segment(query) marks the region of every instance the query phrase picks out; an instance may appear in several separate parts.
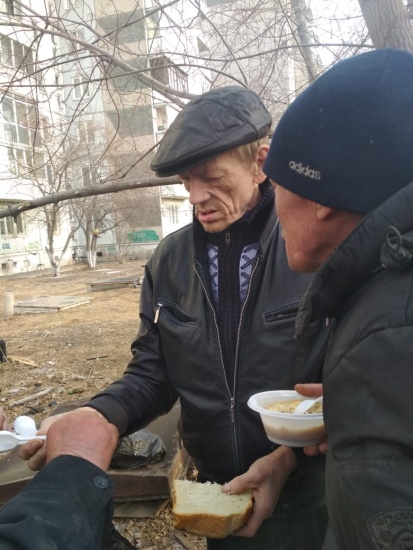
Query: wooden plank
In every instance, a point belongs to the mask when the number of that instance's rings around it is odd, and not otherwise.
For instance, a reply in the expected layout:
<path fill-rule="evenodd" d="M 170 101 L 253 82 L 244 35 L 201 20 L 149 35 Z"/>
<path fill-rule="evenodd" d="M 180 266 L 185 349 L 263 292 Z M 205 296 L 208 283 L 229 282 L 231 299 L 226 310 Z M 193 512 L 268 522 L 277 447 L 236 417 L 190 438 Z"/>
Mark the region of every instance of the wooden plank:
<path fill-rule="evenodd" d="M 169 498 L 165 499 L 158 499 L 138 501 L 120 502 L 114 502 L 114 511 L 113 516 L 116 518 L 155 518 L 162 512 L 169 502 Z"/>
<path fill-rule="evenodd" d="M 87 288 L 89 292 L 99 291 L 110 290 L 127 287 L 132 287 L 136 288 L 137 286 L 141 285 L 141 280 L 139 277 L 118 278 L 107 280 L 103 280 L 90 283 L 87 284 Z"/>
<path fill-rule="evenodd" d="M 53 296 L 39 296 L 24 300 L 19 301 L 14 304 L 14 313 L 19 313 L 54 312 L 90 303 L 91 299 L 81 296 L 70 296 L 57 295 Z"/>

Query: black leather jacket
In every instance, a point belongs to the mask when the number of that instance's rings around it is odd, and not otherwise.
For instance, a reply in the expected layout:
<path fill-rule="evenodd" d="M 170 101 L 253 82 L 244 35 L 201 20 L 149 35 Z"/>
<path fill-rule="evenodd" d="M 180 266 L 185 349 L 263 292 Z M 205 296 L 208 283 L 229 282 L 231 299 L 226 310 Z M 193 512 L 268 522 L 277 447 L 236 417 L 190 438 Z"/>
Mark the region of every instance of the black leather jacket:
<path fill-rule="evenodd" d="M 320 381 L 321 375 L 317 367 L 296 369 L 296 344 L 294 340 L 294 322 L 301 297 L 312 277 L 291 272 L 287 263 L 284 245 L 276 216 L 273 210 L 261 236 L 258 258 L 252 273 L 248 295 L 242 309 L 236 354 L 234 380 L 228 380 L 222 363 L 221 350 L 206 261 L 205 248 L 194 242 L 192 224 L 164 238 L 147 263 L 140 304 L 140 329 L 131 349 L 134 355 L 122 379 L 113 384 L 89 403 L 119 427 L 121 434 L 141 428 L 154 418 L 169 411 L 178 397 L 181 404 L 181 417 L 179 431 L 185 447 L 194 460 L 200 473 L 208 479 L 222 483 L 246 471 L 253 462 L 275 448 L 266 436 L 259 415 L 248 408 L 247 401 L 252 394 L 271 389 L 290 389 L 298 382 Z"/>
<path fill-rule="evenodd" d="M 413 183 L 393 196 L 363 219 L 353 232 L 336 250 L 318 272 L 305 298 L 297 321 L 297 334 L 299 341 L 310 321 L 327 316 L 333 327 L 324 366 L 324 416 L 329 439 L 327 460 L 326 481 L 328 510 L 339 550 L 368 550 L 413 548 L 413 399 L 412 395 L 413 339 Z"/>

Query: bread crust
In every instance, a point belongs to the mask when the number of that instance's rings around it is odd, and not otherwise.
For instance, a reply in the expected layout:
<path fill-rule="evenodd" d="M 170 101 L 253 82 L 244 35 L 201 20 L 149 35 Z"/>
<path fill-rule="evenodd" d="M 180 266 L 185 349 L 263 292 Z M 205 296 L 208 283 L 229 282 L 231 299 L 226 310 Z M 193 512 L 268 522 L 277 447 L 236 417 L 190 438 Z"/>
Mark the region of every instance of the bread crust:
<path fill-rule="evenodd" d="M 212 511 L 183 513 L 178 510 L 178 492 L 175 483 L 171 493 L 172 497 L 173 527 L 188 533 L 209 538 L 224 538 L 230 535 L 243 526 L 248 519 L 252 511 L 252 493 L 243 494 L 245 498 L 245 504 L 242 511 L 223 514 L 217 514 Z M 204 484 L 192 482 L 186 482 L 194 485 L 194 489 L 201 497 Z M 230 510 L 232 498 L 237 499 L 238 495 L 226 495 Z"/>

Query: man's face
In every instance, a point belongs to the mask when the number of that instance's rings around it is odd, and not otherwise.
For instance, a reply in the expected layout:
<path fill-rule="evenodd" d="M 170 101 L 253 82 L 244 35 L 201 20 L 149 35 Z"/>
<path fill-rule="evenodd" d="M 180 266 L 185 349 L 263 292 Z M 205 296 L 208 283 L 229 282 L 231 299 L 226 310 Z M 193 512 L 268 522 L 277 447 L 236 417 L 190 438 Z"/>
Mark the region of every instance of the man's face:
<path fill-rule="evenodd" d="M 318 239 L 319 229 L 319 225 L 316 214 L 316 204 L 291 192 L 285 188 L 270 181 L 275 187 L 276 196 L 275 201 L 277 213 L 282 227 L 282 236 L 285 242 L 288 261 L 290 267 L 293 271 L 310 273 L 315 272 L 325 259 L 319 257 L 319 244 Z"/>
<path fill-rule="evenodd" d="M 258 185 L 266 179 L 261 170 L 262 163 L 266 155 L 268 147 L 264 145 L 259 154 L 260 160 L 249 167 L 235 154 L 229 152 L 222 154 L 179 175 L 190 195 L 189 200 L 195 208 L 195 214 L 205 231 L 213 233 L 223 231 L 243 216 L 245 212 L 252 208 L 258 203 L 260 196 Z"/>

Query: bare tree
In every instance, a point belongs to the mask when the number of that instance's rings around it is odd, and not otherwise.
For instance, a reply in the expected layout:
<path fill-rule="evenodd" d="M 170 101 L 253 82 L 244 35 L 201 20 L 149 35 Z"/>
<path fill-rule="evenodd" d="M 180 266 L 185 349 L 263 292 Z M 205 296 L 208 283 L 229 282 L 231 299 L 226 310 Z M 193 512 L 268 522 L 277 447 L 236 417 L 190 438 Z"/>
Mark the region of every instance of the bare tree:
<path fill-rule="evenodd" d="M 361 0 L 346 12 L 347 3 L 325 0 L 312 5 L 310 0 L 207 0 L 207 9 L 197 0 L 146 1 L 145 8 L 141 3 L 122 0 L 90 3 L 78 0 L 55 1 L 46 11 L 35 1 L 7 0 L 5 11 L 0 14 L 0 62 L 3 68 L 0 87 L 0 153 L 8 166 L 0 175 L 0 182 L 7 191 L 0 205 L 0 218 L 17 218 L 28 210 L 42 208 L 42 215 L 35 215 L 47 227 L 49 260 L 57 273 L 61 260 L 56 260 L 54 241 L 60 221 L 68 217 L 66 201 L 75 199 L 83 213 L 66 226 L 66 240 L 62 236 L 59 250 L 63 252 L 70 244 L 74 221 L 81 219 L 91 250 L 100 237 L 93 238 L 93 221 L 102 195 L 116 193 L 110 201 L 114 211 L 105 213 L 105 225 L 110 227 L 109 218 L 121 220 L 127 235 L 142 224 L 153 226 L 159 213 L 159 185 L 177 183 L 177 178 L 164 180 L 153 177 L 148 165 L 157 143 L 176 114 L 188 100 L 212 87 L 233 84 L 253 88 L 261 95 L 274 117 L 275 122 L 299 91 L 318 76 L 329 64 L 369 48 L 390 46 L 413 51 L 413 30 L 408 8 L 401 0 Z M 126 217 L 125 203 L 130 204 L 134 205 Z M 123 190 L 124 200 L 117 193 Z"/>
<path fill-rule="evenodd" d="M 368 29 L 370 37 L 375 48 L 391 47 L 405 50 L 413 52 L 413 28 L 411 19 L 408 10 L 402 0 L 359 0 L 360 7 L 362 12 Z"/>

